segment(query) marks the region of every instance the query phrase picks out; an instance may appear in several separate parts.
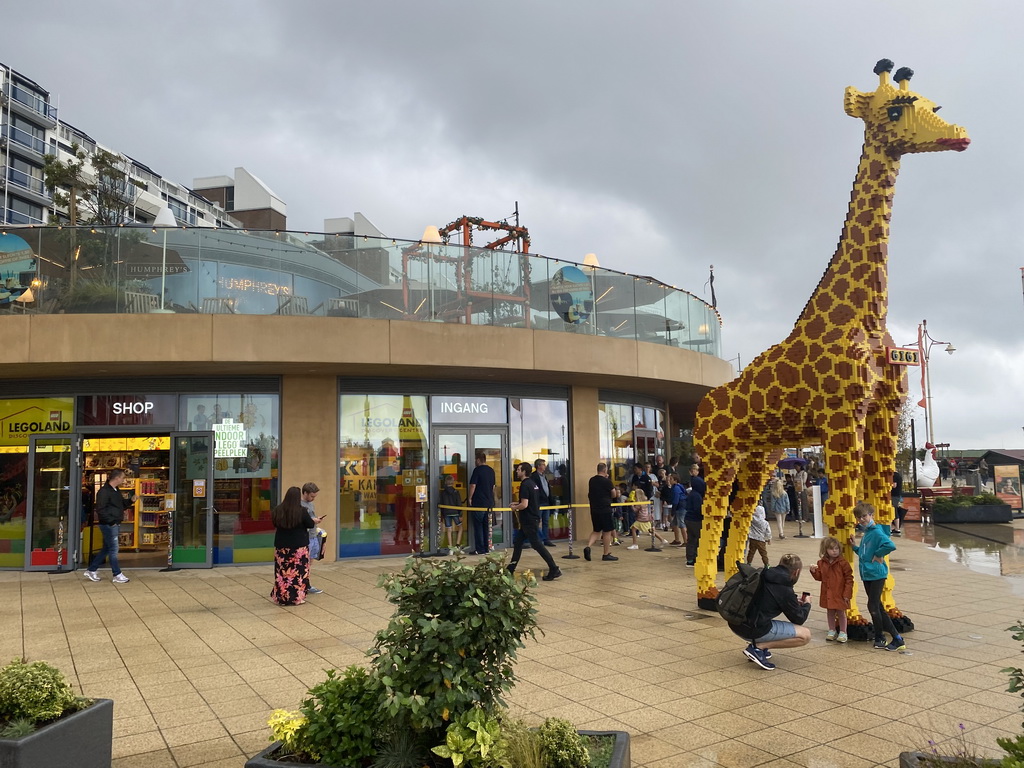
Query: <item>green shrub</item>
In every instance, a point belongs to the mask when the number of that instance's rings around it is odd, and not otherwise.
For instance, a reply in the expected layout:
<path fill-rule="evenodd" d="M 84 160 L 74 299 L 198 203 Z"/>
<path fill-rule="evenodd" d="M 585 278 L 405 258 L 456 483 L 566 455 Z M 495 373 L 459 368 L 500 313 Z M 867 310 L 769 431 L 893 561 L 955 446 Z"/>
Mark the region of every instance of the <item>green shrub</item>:
<path fill-rule="evenodd" d="M 350 665 L 339 678 L 334 670 L 327 670 L 327 679 L 309 690 L 310 698 L 303 701 L 299 711 L 307 719 L 296 734 L 295 743 L 304 752 L 329 765 L 354 765 L 375 754 L 375 734 L 380 725 L 382 713 L 379 706 L 381 690 L 377 680 L 363 668 Z"/>
<path fill-rule="evenodd" d="M 540 728 L 540 738 L 545 757 L 545 763 L 548 768 L 587 768 L 590 764 L 590 757 L 587 749 L 572 723 L 566 720 L 557 718 L 547 718 Z"/>
<path fill-rule="evenodd" d="M 8 739 L 15 740 L 30 735 L 36 731 L 36 726 L 34 722 L 27 718 L 19 718 L 9 722 L 0 729 L 0 739 Z"/>
<path fill-rule="evenodd" d="M 979 505 L 1005 505 L 1005 503 L 992 493 L 983 493 L 971 496 L 957 493 L 950 497 L 936 497 L 933 503 L 933 511 L 951 511 L 959 507 Z"/>
<path fill-rule="evenodd" d="M 36 724 L 57 719 L 68 711 L 78 708 L 78 698 L 61 672 L 54 667 L 41 661 L 28 663 L 24 659 L 17 660 L 0 670 L 0 718 L 11 720 L 26 718 Z"/>
<path fill-rule="evenodd" d="M 432 748 L 433 753 L 452 761 L 454 768 L 512 768 L 508 758 L 500 721 L 478 707 L 459 715 L 457 719 L 448 726 L 445 732 L 445 744 Z"/>
<path fill-rule="evenodd" d="M 390 717 L 420 730 L 444 727 L 448 722 L 477 706 L 489 711 L 504 704 L 503 695 L 515 685 L 514 662 L 526 636 L 534 637 L 536 625 L 536 600 L 530 591 L 530 584 L 512 579 L 499 558 L 487 557 L 473 567 L 459 560 L 409 559 L 401 573 L 381 575 L 377 585 L 384 587 L 396 610 L 387 627 L 376 634 L 373 664 L 384 690 L 384 709 Z"/>
<path fill-rule="evenodd" d="M 502 733 L 505 739 L 506 751 L 510 764 L 516 768 L 547 768 L 539 732 L 530 728 L 522 720 L 502 720 Z"/>

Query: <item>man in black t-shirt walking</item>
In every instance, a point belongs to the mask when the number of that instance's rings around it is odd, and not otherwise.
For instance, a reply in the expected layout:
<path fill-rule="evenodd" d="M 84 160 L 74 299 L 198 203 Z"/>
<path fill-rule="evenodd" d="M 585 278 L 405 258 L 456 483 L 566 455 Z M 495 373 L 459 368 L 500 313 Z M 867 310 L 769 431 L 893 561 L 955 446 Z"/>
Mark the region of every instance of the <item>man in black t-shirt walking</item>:
<path fill-rule="evenodd" d="M 539 490 L 536 484 L 530 477 L 533 467 L 528 463 L 524 462 L 516 465 L 516 479 L 520 481 L 519 500 L 510 504 L 511 511 L 518 513 L 518 530 L 514 537 L 514 547 L 511 560 L 507 567 L 510 573 L 514 573 L 521 557 L 524 538 L 529 541 L 534 550 L 543 558 L 549 569 L 543 580 L 550 581 L 560 577 L 562 573 L 546 548 L 542 543 L 539 534 L 540 517 Z"/>
<path fill-rule="evenodd" d="M 610 554 L 610 549 L 614 527 L 614 523 L 612 515 L 612 492 L 613 486 L 609 476 L 607 463 L 602 462 L 597 465 L 597 474 L 590 479 L 589 484 L 588 498 L 590 506 L 593 529 L 587 545 L 584 549 L 584 556 L 587 561 L 591 561 L 591 548 L 600 536 L 603 543 L 603 561 L 615 561 L 619 559 Z"/>

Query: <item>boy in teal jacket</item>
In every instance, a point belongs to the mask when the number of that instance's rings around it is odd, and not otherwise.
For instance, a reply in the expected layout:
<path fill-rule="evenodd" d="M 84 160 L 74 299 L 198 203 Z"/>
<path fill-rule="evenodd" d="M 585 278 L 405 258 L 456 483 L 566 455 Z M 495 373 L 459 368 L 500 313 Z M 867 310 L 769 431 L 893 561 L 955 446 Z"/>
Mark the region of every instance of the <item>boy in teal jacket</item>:
<path fill-rule="evenodd" d="M 866 591 L 868 610 L 871 616 L 875 634 L 874 648 L 892 651 L 904 651 L 906 647 L 903 639 L 896 630 L 889 615 L 882 606 L 881 597 L 888 573 L 888 566 L 884 558 L 896 549 L 885 526 L 879 525 L 874 521 L 875 509 L 871 504 L 862 501 L 853 509 L 859 528 L 864 531 L 859 545 L 854 538 L 850 541 L 852 550 L 858 555 L 859 572 Z M 887 644 L 882 631 L 891 634 L 892 640 Z"/>

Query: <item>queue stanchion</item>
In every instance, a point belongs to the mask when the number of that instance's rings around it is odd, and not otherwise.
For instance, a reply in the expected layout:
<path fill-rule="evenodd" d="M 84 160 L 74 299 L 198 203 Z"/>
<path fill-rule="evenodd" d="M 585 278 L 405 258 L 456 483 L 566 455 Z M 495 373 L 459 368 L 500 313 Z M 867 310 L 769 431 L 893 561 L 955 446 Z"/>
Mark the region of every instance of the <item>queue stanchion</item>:
<path fill-rule="evenodd" d="M 167 537 L 167 566 L 159 570 L 162 572 L 169 572 L 180 570 L 173 565 L 174 529 L 173 519 L 176 508 L 176 494 L 165 494 L 164 499 L 164 513 L 167 518 L 167 524 L 168 528 Z"/>
<path fill-rule="evenodd" d="M 562 559 L 579 559 L 579 556 L 574 554 L 574 544 L 575 538 L 573 505 L 565 505 L 567 510 L 569 535 L 569 542 L 568 544 L 569 550 L 567 555 L 562 556 Z"/>
<path fill-rule="evenodd" d="M 650 524 L 650 528 L 651 546 L 645 549 L 644 551 L 653 552 L 660 552 L 663 550 L 656 545 L 656 532 L 652 514 L 652 520 Z M 652 505 L 652 501 L 648 501 L 647 504 Z"/>
<path fill-rule="evenodd" d="M 494 551 L 493 536 L 493 527 L 494 513 L 493 508 L 488 508 L 485 516 L 487 523 L 487 555 Z"/>

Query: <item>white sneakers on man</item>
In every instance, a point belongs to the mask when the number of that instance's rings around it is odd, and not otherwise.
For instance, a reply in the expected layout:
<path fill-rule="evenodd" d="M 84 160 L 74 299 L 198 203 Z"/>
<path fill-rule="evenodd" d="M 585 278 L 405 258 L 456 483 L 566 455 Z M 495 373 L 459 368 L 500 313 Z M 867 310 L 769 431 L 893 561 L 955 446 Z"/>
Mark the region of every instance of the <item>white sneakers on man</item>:
<path fill-rule="evenodd" d="M 94 582 L 100 581 L 99 575 L 94 571 L 86 570 L 85 575 L 88 579 Z"/>
<path fill-rule="evenodd" d="M 112 582 L 119 584 L 127 583 L 131 580 L 122 573 L 121 573 L 113 577 Z"/>

